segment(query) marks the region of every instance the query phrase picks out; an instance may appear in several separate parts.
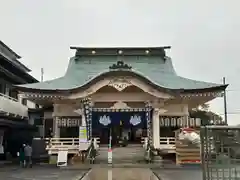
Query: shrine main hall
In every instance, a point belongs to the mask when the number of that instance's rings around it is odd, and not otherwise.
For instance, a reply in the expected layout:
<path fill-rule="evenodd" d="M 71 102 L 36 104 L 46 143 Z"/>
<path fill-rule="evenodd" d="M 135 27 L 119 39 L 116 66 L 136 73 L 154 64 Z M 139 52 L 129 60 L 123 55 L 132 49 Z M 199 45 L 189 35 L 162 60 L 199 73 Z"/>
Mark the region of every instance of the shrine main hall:
<path fill-rule="evenodd" d="M 63 76 L 53 80 L 43 82 L 21 85 L 17 86 L 21 98 L 29 100 L 43 106 L 53 106 L 52 119 L 53 117 L 53 131 L 54 137 L 72 137 L 79 138 L 79 128 L 85 128 L 87 133 L 86 137 L 88 140 L 94 137 L 99 137 L 102 144 L 107 144 L 110 133 L 113 139 L 126 137 L 129 143 L 136 143 L 140 142 L 141 137 L 147 137 L 156 149 L 160 147 L 160 137 L 173 136 L 174 128 L 187 127 L 185 126 L 198 127 L 202 124 L 199 119 L 193 119 L 189 118 L 189 111 L 198 106 L 214 99 L 222 94 L 227 85 L 198 81 L 182 77 L 177 74 L 172 64 L 171 58 L 167 56 L 166 51 L 171 47 L 111 48 L 98 48 L 70 47 L 76 51 L 75 56 L 70 58 L 68 67 L 66 72 Z"/>

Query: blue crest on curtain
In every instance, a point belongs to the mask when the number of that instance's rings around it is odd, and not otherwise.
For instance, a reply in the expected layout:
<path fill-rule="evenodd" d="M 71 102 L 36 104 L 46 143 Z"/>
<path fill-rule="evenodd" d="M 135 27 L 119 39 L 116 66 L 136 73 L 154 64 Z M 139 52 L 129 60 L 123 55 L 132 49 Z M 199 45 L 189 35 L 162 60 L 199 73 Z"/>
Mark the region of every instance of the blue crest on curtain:
<path fill-rule="evenodd" d="M 93 110 L 92 115 L 92 126 L 95 130 L 95 128 L 100 128 L 114 126 L 118 126 L 118 125 L 126 128 L 130 128 L 131 126 L 141 128 L 146 128 L 146 115 L 144 111 L 140 112 L 94 112 Z"/>

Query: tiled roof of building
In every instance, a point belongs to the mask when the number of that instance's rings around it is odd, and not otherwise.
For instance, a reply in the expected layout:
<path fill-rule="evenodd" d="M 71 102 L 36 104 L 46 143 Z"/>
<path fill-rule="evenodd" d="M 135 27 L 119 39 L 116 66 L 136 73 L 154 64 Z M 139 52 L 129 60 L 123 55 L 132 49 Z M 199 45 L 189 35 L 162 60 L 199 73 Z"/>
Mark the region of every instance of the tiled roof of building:
<path fill-rule="evenodd" d="M 77 55 L 71 58 L 69 63 L 68 68 L 64 76 L 53 80 L 37 83 L 21 85 L 19 87 L 31 89 L 48 90 L 69 90 L 78 88 L 83 86 L 90 82 L 94 79 L 102 75 L 103 76 L 108 73 L 114 70 L 117 70 L 117 68 L 113 69 L 109 68 L 115 64 L 120 60 L 124 62 L 124 63 L 131 68 L 123 68 L 120 70 L 129 71 L 150 81 L 154 84 L 160 87 L 168 89 L 177 90 L 181 89 L 188 90 L 192 90 L 214 88 L 223 87 L 223 84 L 218 84 L 199 81 L 193 80 L 179 76 L 178 76 L 173 67 L 172 61 L 169 57 L 165 57 L 156 55 L 129 55 L 123 56 L 115 55 L 111 55 Z"/>

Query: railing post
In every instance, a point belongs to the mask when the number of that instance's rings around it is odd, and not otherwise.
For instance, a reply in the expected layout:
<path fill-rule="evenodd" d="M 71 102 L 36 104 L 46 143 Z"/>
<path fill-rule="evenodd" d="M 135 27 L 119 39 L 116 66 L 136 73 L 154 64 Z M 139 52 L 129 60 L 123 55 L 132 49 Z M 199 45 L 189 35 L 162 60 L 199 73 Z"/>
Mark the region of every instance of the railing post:
<path fill-rule="evenodd" d="M 144 139 L 144 144 L 146 148 L 148 143 L 148 138 L 146 136 Z"/>
<path fill-rule="evenodd" d="M 93 142 L 95 149 L 97 146 L 97 142 L 96 138 L 93 138 Z"/>
<path fill-rule="evenodd" d="M 51 149 L 52 145 L 52 138 L 50 138 L 49 142 L 49 146 Z"/>

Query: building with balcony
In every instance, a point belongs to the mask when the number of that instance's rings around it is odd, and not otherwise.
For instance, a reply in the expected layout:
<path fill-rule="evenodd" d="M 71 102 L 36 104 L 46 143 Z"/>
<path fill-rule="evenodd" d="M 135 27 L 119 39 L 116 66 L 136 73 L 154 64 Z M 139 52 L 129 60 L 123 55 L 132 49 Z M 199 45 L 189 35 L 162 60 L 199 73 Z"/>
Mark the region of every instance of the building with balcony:
<path fill-rule="evenodd" d="M 14 87 L 14 85 L 17 85 L 29 83 L 35 83 L 39 81 L 32 76 L 28 73 L 32 70 L 29 69 L 18 60 L 22 57 L 17 54 L 5 44 L 0 40 L 0 154 L 2 154 L 8 149 L 7 151 L 16 151 L 16 150 L 21 142 L 21 139 L 25 139 L 27 133 L 26 128 L 32 128 L 29 125 L 28 108 L 36 108 L 34 103 L 28 100 L 24 100 L 19 96 L 18 92 Z M 18 139 L 19 141 L 15 140 Z"/>

